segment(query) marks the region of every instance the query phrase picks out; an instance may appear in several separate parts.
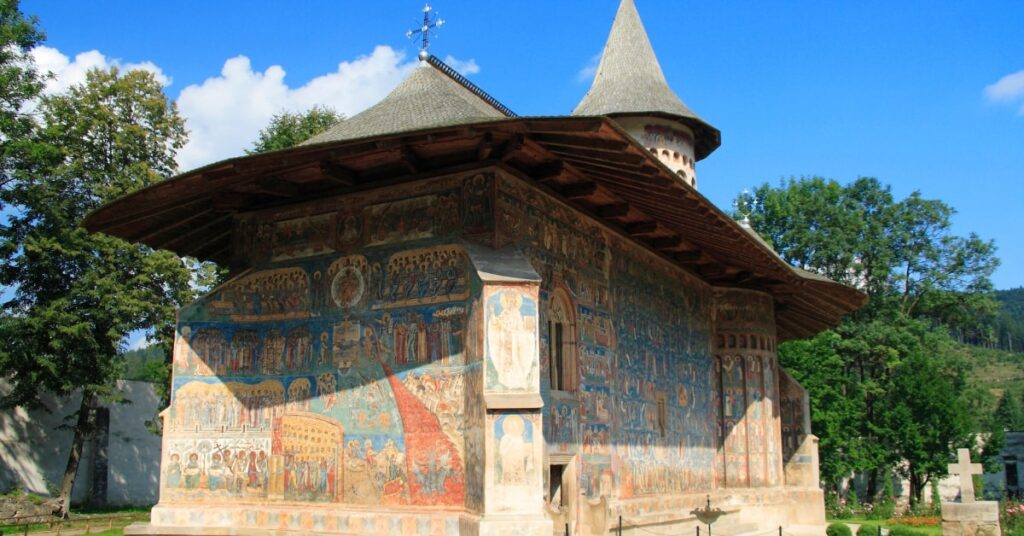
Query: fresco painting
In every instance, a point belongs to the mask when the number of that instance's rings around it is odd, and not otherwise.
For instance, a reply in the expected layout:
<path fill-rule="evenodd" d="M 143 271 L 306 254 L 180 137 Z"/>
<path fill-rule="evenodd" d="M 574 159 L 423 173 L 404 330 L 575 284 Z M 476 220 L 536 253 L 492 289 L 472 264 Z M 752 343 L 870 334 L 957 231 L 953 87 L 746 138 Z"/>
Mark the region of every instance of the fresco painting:
<path fill-rule="evenodd" d="M 492 415 L 493 425 L 493 434 L 497 447 L 495 459 L 495 483 L 504 486 L 526 486 L 536 484 L 537 471 L 535 469 L 536 460 L 534 454 L 534 444 L 533 423 L 530 419 L 515 413 Z"/>
<path fill-rule="evenodd" d="M 460 246 L 436 242 L 453 230 L 460 197 L 449 191 L 336 212 L 279 219 L 268 224 L 240 221 L 240 234 L 253 233 L 253 237 L 237 240 L 263 267 L 234 279 L 182 311 L 175 344 L 172 402 L 168 415 L 163 492 L 167 498 L 190 496 L 232 500 L 255 496 L 268 500 L 376 505 L 465 506 L 466 456 L 479 466 L 482 455 L 479 444 L 467 449 L 467 437 L 483 429 L 482 413 L 471 431 L 463 416 L 472 400 L 465 390 L 482 391 L 480 366 L 466 363 L 467 301 L 472 295 L 468 259 Z M 489 209 L 485 203 L 474 208 L 476 218 Z M 482 504 L 482 489 L 476 490 L 474 501 Z M 420 239 L 412 248 L 399 242 Z M 330 253 L 347 249 L 349 253 L 339 257 Z"/>
<path fill-rule="evenodd" d="M 604 493 L 627 497 L 686 491 L 709 485 L 713 482 L 717 427 L 707 416 L 713 411 L 711 394 L 706 387 L 711 380 L 710 351 L 710 294 L 696 285 L 679 285 L 678 275 L 605 231 L 543 195 L 509 178 L 499 184 L 497 214 L 501 236 L 524 246 L 534 268 L 542 277 L 541 300 L 549 300 L 556 283 L 567 289 L 577 308 L 579 343 L 577 347 L 579 384 L 573 401 L 552 398 L 545 373 L 541 376 L 548 416 L 564 407 L 569 416 L 578 402 L 579 421 L 580 491 L 591 498 Z M 657 392 L 667 393 L 668 428 L 663 438 L 657 431 Z M 545 423 L 545 433 L 550 452 L 560 452 L 556 425 Z M 541 327 L 542 357 L 550 340 L 543 321 Z"/>
<path fill-rule="evenodd" d="M 764 379 L 765 392 L 764 401 L 764 411 L 766 419 L 765 436 L 764 440 L 767 464 L 766 479 L 766 486 L 776 486 L 782 484 L 780 475 L 782 464 L 780 442 L 779 395 L 777 376 L 775 372 L 778 363 L 772 356 L 764 356 Z"/>
<path fill-rule="evenodd" d="M 764 412 L 764 376 L 762 362 L 760 356 L 747 356 L 745 366 L 746 401 L 747 412 L 746 416 L 748 440 L 748 450 L 750 481 L 750 486 L 761 487 L 767 483 L 766 434 L 769 421 Z"/>
<path fill-rule="evenodd" d="M 492 174 L 486 173 L 480 173 L 467 177 L 463 183 L 462 196 L 462 225 L 464 233 L 471 235 L 476 235 L 493 232 L 494 223 L 494 194 L 495 182 Z"/>
<path fill-rule="evenodd" d="M 580 426 L 577 405 L 569 401 L 555 400 L 547 405 L 543 423 L 544 427 L 544 433 L 549 454 L 570 454 L 576 452 L 580 441 L 579 432 Z"/>
<path fill-rule="evenodd" d="M 487 327 L 486 346 L 487 377 L 486 387 L 488 391 L 526 392 L 536 390 L 538 380 L 537 351 L 538 308 L 536 300 L 517 287 L 497 288 L 486 297 L 485 321 Z"/>
<path fill-rule="evenodd" d="M 774 486 L 782 483 L 782 458 L 799 447 L 802 403 L 775 363 L 770 303 L 720 307 L 716 292 L 535 189 L 501 173 L 479 173 L 440 181 L 433 190 L 421 185 L 389 200 L 362 193 L 318 214 L 287 212 L 240 217 L 235 244 L 255 267 L 182 311 L 174 348 L 172 405 L 167 413 L 162 489 L 167 499 L 325 503 L 389 507 L 418 506 L 485 511 L 489 484 L 518 491 L 497 500 L 510 512 L 521 494 L 541 487 L 545 458 L 575 463 L 579 493 L 592 499 L 602 495 L 628 502 L 625 512 L 657 512 L 673 506 L 663 498 L 718 487 Z M 510 284 L 483 287 L 456 236 L 470 236 L 502 246 L 515 243 L 541 277 L 540 291 Z M 557 295 L 560 319 L 569 324 L 572 380 L 553 394 L 547 367 L 553 336 L 547 323 Z M 378 521 L 289 513 L 267 510 L 243 525 L 337 530 Z M 527 411 L 485 409 L 484 393 L 529 393 L 539 388 L 545 407 Z M 409 518 L 420 533 L 431 533 L 434 521 Z"/>
<path fill-rule="evenodd" d="M 364 210 L 365 245 L 371 246 L 432 237 L 458 227 L 459 198 L 456 192 L 446 192 L 368 206 Z"/>

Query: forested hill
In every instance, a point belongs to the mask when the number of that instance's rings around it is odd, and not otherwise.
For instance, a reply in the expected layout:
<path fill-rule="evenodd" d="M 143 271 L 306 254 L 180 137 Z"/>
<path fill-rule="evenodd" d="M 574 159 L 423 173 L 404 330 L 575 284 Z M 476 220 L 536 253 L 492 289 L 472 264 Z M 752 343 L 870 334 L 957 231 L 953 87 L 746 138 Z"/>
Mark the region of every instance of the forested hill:
<path fill-rule="evenodd" d="M 995 328 L 999 348 L 1005 350 L 1013 352 L 1024 352 L 1024 286 L 1013 289 L 996 291 L 995 295 L 1000 305 L 1000 310 L 995 319 Z"/>

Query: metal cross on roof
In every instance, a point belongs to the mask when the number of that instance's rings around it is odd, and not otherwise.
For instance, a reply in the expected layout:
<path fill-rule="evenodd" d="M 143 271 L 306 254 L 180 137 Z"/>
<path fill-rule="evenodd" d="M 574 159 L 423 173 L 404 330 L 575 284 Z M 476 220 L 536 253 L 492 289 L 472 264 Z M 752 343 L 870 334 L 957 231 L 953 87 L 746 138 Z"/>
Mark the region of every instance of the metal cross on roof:
<path fill-rule="evenodd" d="M 422 60 L 428 55 L 427 50 L 430 45 L 430 33 L 443 25 L 445 21 L 437 16 L 437 14 L 432 12 L 431 6 L 427 2 L 423 9 L 423 19 L 422 24 L 418 29 L 410 30 L 406 33 L 407 38 L 412 38 L 417 35 L 421 35 L 422 41 L 421 50 L 419 55 Z"/>

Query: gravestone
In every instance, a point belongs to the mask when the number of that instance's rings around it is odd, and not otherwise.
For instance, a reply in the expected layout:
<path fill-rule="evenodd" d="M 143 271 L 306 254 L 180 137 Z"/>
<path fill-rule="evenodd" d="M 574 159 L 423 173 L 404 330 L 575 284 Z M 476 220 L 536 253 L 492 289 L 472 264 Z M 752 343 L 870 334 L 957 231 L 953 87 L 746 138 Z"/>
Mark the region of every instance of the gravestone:
<path fill-rule="evenodd" d="M 958 463 L 949 465 L 949 473 L 959 475 L 960 481 L 960 492 L 961 502 L 945 502 L 941 503 L 942 515 L 942 528 L 944 536 L 1001 536 L 1001 531 L 999 523 L 999 503 L 994 501 L 975 501 L 973 479 L 973 474 L 982 474 L 983 470 L 981 464 L 971 463 L 969 449 L 958 449 Z"/>

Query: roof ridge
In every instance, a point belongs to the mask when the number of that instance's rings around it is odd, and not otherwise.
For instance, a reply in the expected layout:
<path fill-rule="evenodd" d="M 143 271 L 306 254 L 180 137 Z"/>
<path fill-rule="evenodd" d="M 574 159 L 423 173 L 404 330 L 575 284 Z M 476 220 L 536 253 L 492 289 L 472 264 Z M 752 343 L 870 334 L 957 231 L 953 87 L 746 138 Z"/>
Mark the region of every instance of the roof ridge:
<path fill-rule="evenodd" d="M 494 108 L 508 117 L 518 117 L 518 115 L 502 103 L 469 80 L 455 69 L 431 53 L 426 60 L 429 64 L 458 83 Z"/>

